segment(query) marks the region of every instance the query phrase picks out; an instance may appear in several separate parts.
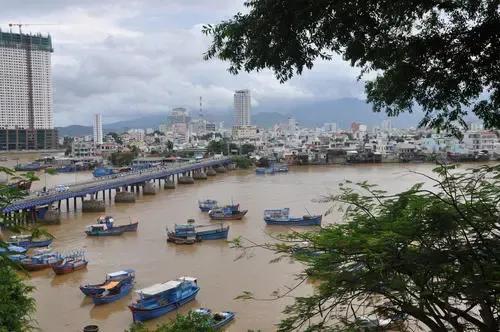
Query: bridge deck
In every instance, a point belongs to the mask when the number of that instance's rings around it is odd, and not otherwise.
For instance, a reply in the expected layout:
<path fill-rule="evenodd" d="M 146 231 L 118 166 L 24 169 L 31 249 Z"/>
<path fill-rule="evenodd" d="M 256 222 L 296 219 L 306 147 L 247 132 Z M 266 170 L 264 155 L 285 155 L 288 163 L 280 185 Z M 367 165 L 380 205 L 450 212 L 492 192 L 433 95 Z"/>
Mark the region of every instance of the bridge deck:
<path fill-rule="evenodd" d="M 97 178 L 91 181 L 80 182 L 72 185 L 68 185 L 69 189 L 63 192 L 58 192 L 51 190 L 46 194 L 42 196 L 32 194 L 14 202 L 3 209 L 4 213 L 12 212 L 52 203 L 63 200 L 76 197 L 83 197 L 89 194 L 93 194 L 100 191 L 122 187 L 161 178 L 165 178 L 173 175 L 219 165 L 223 165 L 230 162 L 230 158 L 212 158 L 194 162 L 177 164 L 165 166 L 160 166 L 143 170 L 124 173 L 120 173 L 108 176 Z"/>

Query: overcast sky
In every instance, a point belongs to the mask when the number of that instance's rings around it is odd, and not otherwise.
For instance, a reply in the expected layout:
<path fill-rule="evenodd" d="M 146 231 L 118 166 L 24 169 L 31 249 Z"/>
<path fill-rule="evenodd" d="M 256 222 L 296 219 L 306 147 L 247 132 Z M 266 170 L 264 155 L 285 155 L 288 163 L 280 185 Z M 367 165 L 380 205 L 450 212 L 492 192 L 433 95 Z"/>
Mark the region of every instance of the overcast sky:
<path fill-rule="evenodd" d="M 253 94 L 252 103 L 265 107 L 266 103 L 273 104 L 285 99 L 288 103 L 301 99 L 335 99 L 347 97 L 363 98 L 363 83 L 355 81 L 359 72 L 340 60 L 329 62 L 318 62 L 313 70 L 285 84 L 280 84 L 269 70 L 259 73 L 232 75 L 227 72 L 228 64 L 215 60 L 205 61 L 201 58 L 210 41 L 200 33 L 202 25 L 227 19 L 237 12 L 243 10 L 243 0 L 147 0 L 143 1 L 123 0 L 26 0 L 20 1 L 0 0 L 0 27 L 7 31 L 9 22 L 55 24 L 23 27 L 23 32 L 34 32 L 50 33 L 53 38 L 54 53 L 52 57 L 53 67 L 55 125 L 91 124 L 92 113 L 102 113 L 105 123 L 137 117 L 143 114 L 166 112 L 173 107 L 183 106 L 198 110 L 199 96 L 203 97 L 204 109 L 208 112 L 215 112 L 231 108 L 234 89 L 249 88 Z"/>

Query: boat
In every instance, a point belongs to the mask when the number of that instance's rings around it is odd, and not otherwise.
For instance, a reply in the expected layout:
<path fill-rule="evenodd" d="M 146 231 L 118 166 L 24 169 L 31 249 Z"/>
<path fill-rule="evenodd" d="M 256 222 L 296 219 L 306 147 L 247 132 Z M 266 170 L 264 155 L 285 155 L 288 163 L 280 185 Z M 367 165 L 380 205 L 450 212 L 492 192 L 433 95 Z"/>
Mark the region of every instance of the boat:
<path fill-rule="evenodd" d="M 322 216 L 320 215 L 305 215 L 301 217 L 291 217 L 289 214 L 289 208 L 285 208 L 281 209 L 272 209 L 264 210 L 264 221 L 269 225 L 281 225 L 304 226 L 321 226 Z"/>
<path fill-rule="evenodd" d="M 27 249 L 37 247 L 47 247 L 51 244 L 53 240 L 51 238 L 43 239 L 35 239 L 30 235 L 25 234 L 21 234 L 19 235 L 15 235 L 10 237 L 8 243 L 17 246 L 23 247 Z"/>
<path fill-rule="evenodd" d="M 211 309 L 204 308 L 201 308 L 194 310 L 194 312 L 200 315 L 206 315 L 210 316 L 212 324 L 211 324 L 213 329 L 219 329 L 226 325 L 230 322 L 235 318 L 235 313 L 230 311 L 224 311 L 213 313 L 212 313 Z"/>
<path fill-rule="evenodd" d="M 239 204 L 235 204 L 237 205 L 230 205 L 220 208 L 216 208 L 212 210 L 209 211 L 209 217 L 214 220 L 240 220 L 245 216 L 248 211 L 249 210 L 239 210 Z"/>
<path fill-rule="evenodd" d="M 133 280 L 124 280 L 120 281 L 117 281 L 117 285 L 115 287 L 107 289 L 103 292 L 95 295 L 91 295 L 92 301 L 93 299 L 94 304 L 98 305 L 110 303 L 118 300 L 129 294 L 132 289 L 134 285 Z"/>
<path fill-rule="evenodd" d="M 15 166 L 15 170 L 18 171 L 37 171 L 41 169 L 42 167 L 42 165 L 38 162 L 32 162 L 34 163 L 22 164 L 18 164 Z"/>
<path fill-rule="evenodd" d="M 173 232 L 170 232 L 167 227 L 167 232 L 168 238 L 176 239 L 180 238 L 183 239 L 187 239 L 191 241 L 193 239 L 197 241 L 208 240 L 227 239 L 229 228 L 229 226 L 226 226 L 222 223 L 215 225 L 194 225 L 192 222 L 187 224 L 176 224 Z"/>
<path fill-rule="evenodd" d="M 110 228 L 105 224 L 93 224 L 95 225 L 90 225 L 86 227 L 85 233 L 89 236 L 118 236 L 123 234 L 124 230 L 120 228 Z"/>
<path fill-rule="evenodd" d="M 119 225 L 115 225 L 114 222 L 114 218 L 111 216 L 102 216 L 97 219 L 97 224 L 105 224 L 110 229 L 120 229 L 124 231 L 125 232 L 136 232 L 138 227 L 138 221 L 136 222 L 130 222 L 129 224 Z"/>
<path fill-rule="evenodd" d="M 133 281 L 135 278 L 135 271 L 131 269 L 123 270 L 106 274 L 105 281 L 99 284 L 90 284 L 79 286 L 82 293 L 88 296 L 95 295 L 103 293 L 107 290 L 116 287 L 120 281 L 125 280 L 129 280 Z"/>
<path fill-rule="evenodd" d="M 172 232 L 169 232 L 167 235 L 167 242 L 169 242 L 177 244 L 186 244 L 188 245 L 193 244 L 197 242 L 201 242 L 201 240 L 197 239 L 195 236 L 191 237 L 185 237 L 187 238 L 179 237 L 175 236 Z"/>
<path fill-rule="evenodd" d="M 289 172 L 288 165 L 284 164 L 273 164 L 272 167 L 274 171 L 274 172 L 278 172 L 282 173 L 283 172 Z"/>
<path fill-rule="evenodd" d="M 257 167 L 255 171 L 256 171 L 256 174 L 273 174 L 275 173 L 275 169 L 272 167 Z"/>
<path fill-rule="evenodd" d="M 110 175 L 115 174 L 115 170 L 112 168 L 100 167 L 96 167 L 92 173 L 94 177 L 101 177 Z"/>
<path fill-rule="evenodd" d="M 198 201 L 199 207 L 202 212 L 208 212 L 213 209 L 217 207 L 218 202 L 215 200 L 207 199 L 203 201 Z"/>
<path fill-rule="evenodd" d="M 88 261 L 83 254 L 79 254 L 64 258 L 64 260 L 58 264 L 54 264 L 51 266 L 54 272 L 58 275 L 70 273 L 79 270 L 84 269 L 88 265 Z"/>
<path fill-rule="evenodd" d="M 182 277 L 178 279 L 156 284 L 151 286 L 137 291 L 139 295 L 139 299 L 128 307 L 131 310 L 134 322 L 140 322 L 152 319 L 161 316 L 177 309 L 181 306 L 195 299 L 196 296 L 200 289 L 197 283 L 197 279 L 192 277 Z"/>
<path fill-rule="evenodd" d="M 9 259 L 14 262 L 19 262 L 23 259 L 29 257 L 24 254 L 27 250 L 26 248 L 13 245 L 9 245 L 6 247 L 0 247 L 0 255 L 6 255 L 8 259 Z"/>
<path fill-rule="evenodd" d="M 29 271 L 37 271 L 45 269 L 51 267 L 52 265 L 62 263 L 63 259 L 62 255 L 56 252 L 52 252 L 51 249 L 43 249 L 37 251 L 32 255 L 25 258 L 19 261 L 23 268 Z"/>

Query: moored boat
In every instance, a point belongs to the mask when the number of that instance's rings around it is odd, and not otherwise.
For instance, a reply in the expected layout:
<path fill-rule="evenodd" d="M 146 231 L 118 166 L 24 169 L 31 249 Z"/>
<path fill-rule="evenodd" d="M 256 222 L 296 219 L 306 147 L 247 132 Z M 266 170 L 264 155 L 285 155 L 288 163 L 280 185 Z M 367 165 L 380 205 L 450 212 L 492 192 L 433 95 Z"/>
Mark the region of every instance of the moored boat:
<path fill-rule="evenodd" d="M 114 224 L 114 218 L 111 216 L 102 216 L 97 219 L 97 224 L 105 224 L 110 229 L 120 229 L 124 231 L 125 232 L 136 232 L 138 227 L 138 221 L 136 222 L 130 222 L 129 224 L 117 225 Z"/>
<path fill-rule="evenodd" d="M 111 168 L 101 167 L 96 167 L 92 173 L 94 177 L 101 177 L 111 175 L 116 173 L 116 171 L 115 170 Z"/>
<path fill-rule="evenodd" d="M 249 210 L 240 210 L 239 208 L 239 204 L 235 205 L 230 205 L 220 208 L 216 208 L 212 210 L 209 211 L 209 217 L 214 220 L 240 220 L 245 216 L 248 211 Z"/>
<path fill-rule="evenodd" d="M 200 289 L 197 283 L 197 279 L 192 277 L 182 277 L 176 280 L 172 280 L 165 283 L 156 284 L 146 288 L 136 291 L 138 292 L 140 299 L 128 306 L 132 313 L 134 322 L 149 320 L 163 315 L 175 310 L 181 306 L 195 299 L 196 296 Z"/>
<path fill-rule="evenodd" d="M 19 262 L 23 267 L 25 269 L 29 271 L 37 271 L 45 269 L 50 267 L 55 264 L 61 263 L 63 259 L 62 255 L 56 252 L 52 252 L 49 248 L 48 250 L 44 250 L 40 251 L 34 253 L 34 255 L 28 256 Z"/>
<path fill-rule="evenodd" d="M 223 311 L 214 313 L 213 314 L 211 309 L 204 308 L 201 308 L 194 310 L 194 312 L 200 315 L 206 315 L 210 316 L 212 328 L 217 329 L 219 329 L 226 325 L 230 322 L 235 318 L 235 313 L 230 311 Z"/>
<path fill-rule="evenodd" d="M 129 269 L 123 270 L 106 274 L 105 281 L 99 284 L 90 284 L 79 286 L 82 293 L 88 296 L 104 293 L 105 291 L 113 288 L 117 286 L 121 280 L 128 280 L 133 281 L 135 278 L 135 270 Z"/>
<path fill-rule="evenodd" d="M 124 230 L 120 228 L 110 228 L 105 224 L 93 224 L 95 225 L 90 225 L 86 227 L 85 233 L 89 236 L 118 236 L 123 234 Z"/>
<path fill-rule="evenodd" d="M 107 288 L 104 292 L 92 295 L 91 295 L 93 302 L 97 305 L 110 303 L 118 300 L 129 294 L 132 289 L 134 285 L 133 279 L 125 279 L 120 281 L 116 281 L 117 285 L 111 288 Z"/>
<path fill-rule="evenodd" d="M 322 216 L 320 215 L 305 215 L 301 217 L 291 217 L 289 214 L 289 208 L 284 208 L 280 209 L 272 209 L 264 210 L 264 221 L 269 225 L 281 225 L 304 226 L 321 226 Z"/>
<path fill-rule="evenodd" d="M 47 247 L 51 244 L 53 240 L 51 238 L 41 239 L 35 239 L 30 235 L 23 234 L 19 235 L 11 236 L 8 242 L 8 244 L 26 248 L 26 249 L 38 247 Z"/>
<path fill-rule="evenodd" d="M 207 200 L 199 201 L 198 200 L 199 207 L 202 212 L 208 212 L 213 209 L 217 207 L 218 202 L 215 200 L 209 199 L 205 199 Z"/>
<path fill-rule="evenodd" d="M 79 270 L 84 269 L 88 264 L 88 260 L 84 257 L 83 253 L 77 253 L 64 258 L 60 263 L 51 265 L 54 272 L 59 275 L 64 274 L 70 273 Z"/>
<path fill-rule="evenodd" d="M 229 226 L 226 226 L 222 223 L 215 225 L 196 225 L 192 223 L 186 224 L 176 224 L 173 232 L 170 232 L 167 227 L 167 233 L 169 238 L 178 239 L 176 238 L 192 240 L 193 239 L 197 241 L 208 240 L 227 239 L 229 228 Z"/>

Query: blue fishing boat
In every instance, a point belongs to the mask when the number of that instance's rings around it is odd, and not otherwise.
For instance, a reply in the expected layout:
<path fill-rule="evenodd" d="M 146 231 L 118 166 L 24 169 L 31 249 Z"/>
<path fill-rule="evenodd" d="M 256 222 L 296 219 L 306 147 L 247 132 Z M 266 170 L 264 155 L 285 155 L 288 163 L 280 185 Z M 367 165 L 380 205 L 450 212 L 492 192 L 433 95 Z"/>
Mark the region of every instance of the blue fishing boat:
<path fill-rule="evenodd" d="M 53 240 L 51 238 L 41 239 L 35 239 L 30 235 L 24 234 L 20 234 L 22 235 L 16 235 L 9 238 L 8 244 L 17 246 L 22 247 L 27 249 L 37 247 L 47 247 L 51 244 Z"/>
<path fill-rule="evenodd" d="M 217 329 L 219 329 L 226 325 L 230 322 L 235 318 L 235 313 L 230 311 L 223 311 L 215 313 L 214 312 L 213 314 L 211 309 L 204 308 L 201 308 L 194 310 L 194 312 L 200 315 L 205 315 L 210 316 L 212 325 L 212 328 Z"/>
<path fill-rule="evenodd" d="M 68 255 L 66 255 L 63 260 L 59 263 L 53 264 L 51 266 L 54 272 L 58 275 L 70 273 L 79 270 L 86 268 L 88 264 L 88 260 L 85 258 L 84 251 L 78 251 Z"/>
<path fill-rule="evenodd" d="M 102 216 L 97 219 L 97 224 L 105 224 L 110 229 L 120 229 L 124 231 L 125 232 L 136 232 L 138 227 L 138 221 L 136 222 L 130 222 L 129 224 L 117 225 L 114 224 L 114 218 L 111 216 Z"/>
<path fill-rule="evenodd" d="M 28 250 L 26 248 L 13 245 L 9 245 L 6 247 L 0 247 L 0 255 L 6 255 L 10 260 L 15 262 L 19 262 L 23 259 L 29 257 L 23 254 Z"/>
<path fill-rule="evenodd" d="M 321 226 L 322 216 L 320 215 L 305 215 L 301 217 L 291 217 L 289 214 L 289 208 L 285 208 L 281 209 L 269 209 L 264 211 L 264 219 L 267 225 L 280 225 L 303 226 Z"/>
<path fill-rule="evenodd" d="M 167 227 L 167 233 L 169 238 L 178 238 L 189 239 L 193 238 L 199 241 L 204 240 L 208 240 L 227 239 L 229 228 L 229 226 L 226 226 L 222 223 L 215 225 L 195 225 L 191 223 L 186 224 L 175 224 L 174 232 L 170 232 Z"/>
<path fill-rule="evenodd" d="M 90 225 L 86 227 L 85 233 L 89 236 L 118 236 L 123 234 L 124 233 L 124 229 L 118 228 L 110 228 L 105 224 L 93 224 L 95 225 Z"/>
<path fill-rule="evenodd" d="M 197 279 L 190 277 L 182 277 L 176 280 L 172 280 L 165 283 L 156 284 L 144 289 L 137 291 L 140 297 L 136 302 L 135 302 L 128 306 L 132 313 L 134 322 L 149 320 L 163 315 L 175 310 L 181 306 L 195 299 L 196 296 L 200 289 L 197 283 Z"/>
<path fill-rule="evenodd" d="M 49 248 L 35 251 L 33 255 L 25 257 L 18 262 L 28 271 L 37 271 L 45 269 L 50 267 L 55 264 L 61 263 L 63 259 L 62 255 L 56 252 L 51 252 L 53 251 Z"/>
<path fill-rule="evenodd" d="M 104 292 L 97 294 L 91 295 L 93 302 L 97 305 L 110 303 L 118 300 L 129 294 L 132 289 L 134 285 L 134 281 L 129 279 L 125 279 L 120 281 L 116 281 L 117 285 L 111 288 L 107 288 Z"/>
<path fill-rule="evenodd" d="M 129 269 L 123 270 L 106 274 L 105 281 L 99 284 L 88 284 L 80 286 L 80 289 L 84 295 L 90 296 L 104 293 L 104 292 L 117 286 L 118 286 L 119 282 L 124 280 L 128 280 L 131 282 L 133 282 L 135 278 L 135 270 Z"/>
<path fill-rule="evenodd" d="M 284 164 L 273 164 L 272 167 L 275 173 L 276 172 L 288 172 L 288 165 Z"/>
<path fill-rule="evenodd" d="M 249 210 L 239 210 L 239 204 L 234 205 L 233 203 L 232 205 L 228 205 L 220 208 L 216 208 L 212 210 L 209 211 L 209 217 L 214 220 L 240 220 L 245 216 L 248 211 Z"/>
<path fill-rule="evenodd" d="M 42 167 L 42 165 L 40 163 L 36 162 L 31 162 L 33 163 L 23 164 L 19 164 L 15 166 L 15 170 L 18 171 L 37 171 L 41 169 Z"/>
<path fill-rule="evenodd" d="M 217 207 L 218 202 L 215 200 L 207 199 L 203 201 L 198 201 L 199 207 L 202 212 L 207 212 Z"/>

